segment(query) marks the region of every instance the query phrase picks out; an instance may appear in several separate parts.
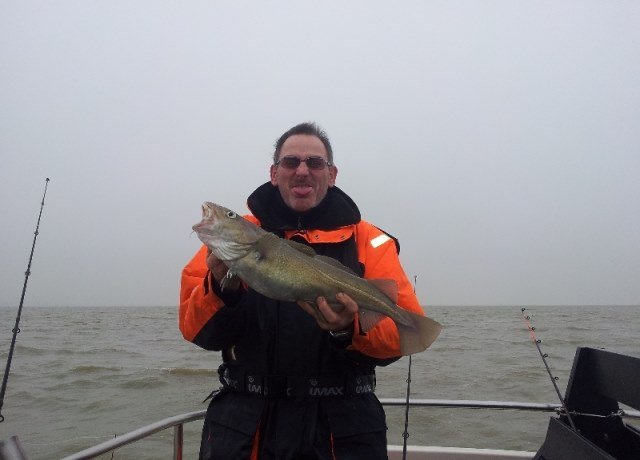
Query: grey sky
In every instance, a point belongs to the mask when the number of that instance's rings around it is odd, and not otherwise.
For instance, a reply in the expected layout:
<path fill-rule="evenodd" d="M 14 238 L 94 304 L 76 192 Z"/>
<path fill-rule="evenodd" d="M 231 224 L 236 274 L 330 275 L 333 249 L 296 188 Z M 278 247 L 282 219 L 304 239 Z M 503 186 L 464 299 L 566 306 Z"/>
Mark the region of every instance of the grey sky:
<path fill-rule="evenodd" d="M 45 177 L 51 178 L 26 300 L 26 305 L 176 305 L 180 270 L 200 245 L 190 226 L 200 219 L 200 203 L 209 199 L 244 213 L 246 196 L 266 179 L 274 140 L 293 124 L 313 119 L 326 129 L 333 143 L 339 172 L 337 184 L 357 201 L 365 218 L 400 238 L 406 274 L 418 276 L 417 289 L 422 304 L 640 304 L 640 4 L 635 1 L 428 1 L 292 2 L 27 1 L 3 1 L 0 14 L 0 305 L 18 305 Z"/>

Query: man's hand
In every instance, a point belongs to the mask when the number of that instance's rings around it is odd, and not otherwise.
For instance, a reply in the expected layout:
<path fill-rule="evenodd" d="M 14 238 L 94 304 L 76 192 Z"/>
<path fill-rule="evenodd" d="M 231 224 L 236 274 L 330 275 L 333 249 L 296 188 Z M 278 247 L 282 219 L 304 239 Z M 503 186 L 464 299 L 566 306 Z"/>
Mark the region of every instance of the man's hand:
<path fill-rule="evenodd" d="M 209 248 L 206 260 L 206 264 L 212 274 L 215 281 L 220 285 L 223 279 L 227 276 L 228 268 L 225 263 L 216 257 Z M 228 281 L 224 286 L 224 290 L 235 291 L 240 287 L 240 282 L 239 278 L 235 277 L 235 279 Z"/>
<path fill-rule="evenodd" d="M 358 306 L 356 302 L 347 295 L 343 293 L 337 293 L 336 298 L 344 307 L 336 311 L 330 306 L 324 297 L 319 297 L 316 301 L 318 309 L 314 308 L 311 304 L 305 301 L 297 301 L 302 309 L 315 318 L 320 328 L 325 330 L 334 331 L 344 330 L 354 322 L 355 316 L 358 310 Z"/>

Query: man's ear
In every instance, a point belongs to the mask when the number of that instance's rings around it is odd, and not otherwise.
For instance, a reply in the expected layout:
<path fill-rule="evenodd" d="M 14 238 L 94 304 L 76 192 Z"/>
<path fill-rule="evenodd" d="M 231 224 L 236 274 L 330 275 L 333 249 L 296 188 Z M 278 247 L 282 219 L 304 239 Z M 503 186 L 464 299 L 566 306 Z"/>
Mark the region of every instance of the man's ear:
<path fill-rule="evenodd" d="M 328 168 L 330 168 L 329 172 L 330 174 L 329 183 L 328 183 L 330 187 L 333 187 L 335 184 L 336 178 L 338 173 L 338 169 L 335 165 Z"/>

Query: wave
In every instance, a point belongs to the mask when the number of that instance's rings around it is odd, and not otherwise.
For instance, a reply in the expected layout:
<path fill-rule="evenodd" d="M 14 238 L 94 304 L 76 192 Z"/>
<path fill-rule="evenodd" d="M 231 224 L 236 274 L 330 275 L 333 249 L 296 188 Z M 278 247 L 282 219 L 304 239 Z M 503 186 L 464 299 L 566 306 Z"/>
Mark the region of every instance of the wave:
<path fill-rule="evenodd" d="M 139 378 L 127 381 L 119 384 L 118 387 L 125 389 L 144 389 L 155 388 L 168 385 L 167 381 L 161 378 L 154 376 L 147 376 L 145 377 Z"/>
<path fill-rule="evenodd" d="M 183 376 L 213 376 L 218 372 L 213 369 L 189 368 L 179 368 L 161 368 L 161 371 L 170 375 Z"/>
<path fill-rule="evenodd" d="M 109 366 L 89 365 L 80 365 L 71 369 L 71 372 L 82 374 L 89 374 L 105 372 L 105 371 L 112 372 L 118 372 L 122 370 L 122 367 Z"/>

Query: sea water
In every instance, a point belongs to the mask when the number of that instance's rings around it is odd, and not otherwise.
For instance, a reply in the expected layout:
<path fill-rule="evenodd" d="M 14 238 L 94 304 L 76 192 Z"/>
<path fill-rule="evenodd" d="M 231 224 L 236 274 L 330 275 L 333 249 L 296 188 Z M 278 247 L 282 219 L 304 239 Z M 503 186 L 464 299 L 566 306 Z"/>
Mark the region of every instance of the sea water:
<path fill-rule="evenodd" d="M 219 353 L 202 350 L 182 338 L 177 326 L 176 307 L 43 308 L 24 306 L 2 412 L 6 420 L 0 424 L 0 441 L 16 434 L 29 459 L 60 458 L 164 418 L 207 408 L 203 399 L 219 385 L 215 371 L 220 362 Z M 427 313 L 446 327 L 432 348 L 411 358 L 411 398 L 458 399 L 559 403 L 554 387 L 522 317 L 521 306 L 502 307 L 433 307 L 426 307 Z M 640 357 L 638 334 L 640 306 L 529 306 L 526 310 L 563 395 L 577 347 L 588 346 Z M 499 410 L 442 408 L 412 408 L 409 413 L 408 444 L 537 450 L 544 438 L 550 413 Z M 173 430 L 166 431 L 102 457 L 106 459 L 172 459 Z M 405 398 L 409 360 L 405 358 L 377 371 L 377 395 L 381 398 Z M 0 365 L 6 364 L 17 308 L 0 308 Z M 389 444 L 402 444 L 405 419 L 404 407 L 386 407 Z M 197 458 L 202 420 L 185 425 L 185 459 Z"/>

